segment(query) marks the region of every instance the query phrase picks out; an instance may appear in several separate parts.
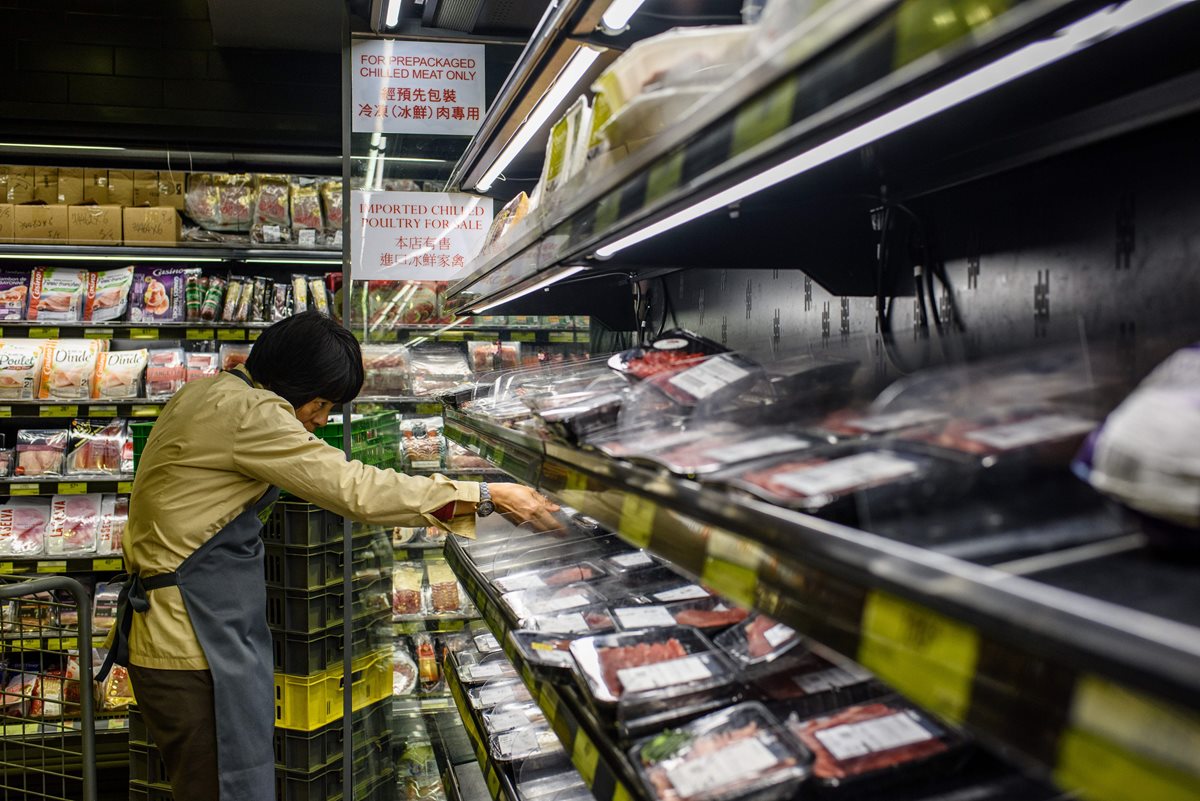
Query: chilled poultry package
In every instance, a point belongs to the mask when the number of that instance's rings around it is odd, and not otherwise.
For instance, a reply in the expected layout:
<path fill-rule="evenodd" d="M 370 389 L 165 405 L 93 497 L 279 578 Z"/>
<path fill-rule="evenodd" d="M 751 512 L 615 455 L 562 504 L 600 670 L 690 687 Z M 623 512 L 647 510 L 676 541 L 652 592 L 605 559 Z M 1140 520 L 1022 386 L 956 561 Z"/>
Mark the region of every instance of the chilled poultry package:
<path fill-rule="evenodd" d="M 145 348 L 136 350 L 103 352 L 98 355 L 95 378 L 92 385 L 91 394 L 92 399 L 127 399 L 141 397 L 143 375 L 148 361 L 148 352 Z"/>

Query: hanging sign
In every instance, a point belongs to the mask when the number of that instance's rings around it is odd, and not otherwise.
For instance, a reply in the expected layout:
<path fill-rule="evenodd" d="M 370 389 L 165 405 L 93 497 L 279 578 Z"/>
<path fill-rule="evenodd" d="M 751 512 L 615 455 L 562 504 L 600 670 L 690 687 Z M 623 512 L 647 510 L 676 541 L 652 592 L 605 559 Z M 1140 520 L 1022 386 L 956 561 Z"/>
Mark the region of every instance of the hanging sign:
<path fill-rule="evenodd" d="M 477 132 L 485 111 L 484 46 L 479 45 L 382 40 L 357 40 L 352 45 L 353 132 L 471 136 Z"/>
<path fill-rule="evenodd" d="M 461 193 L 378 191 L 356 191 L 351 192 L 352 277 L 357 280 L 419 280 L 452 281 L 468 275 L 470 262 L 480 250 L 492 219 L 492 199 Z"/>

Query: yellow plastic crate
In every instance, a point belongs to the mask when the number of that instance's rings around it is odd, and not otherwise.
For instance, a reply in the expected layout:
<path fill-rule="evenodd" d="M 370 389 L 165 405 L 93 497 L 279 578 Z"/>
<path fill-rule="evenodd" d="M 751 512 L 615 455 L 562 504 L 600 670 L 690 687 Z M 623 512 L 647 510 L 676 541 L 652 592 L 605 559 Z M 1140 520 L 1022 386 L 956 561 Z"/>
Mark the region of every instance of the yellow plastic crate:
<path fill-rule="evenodd" d="M 343 668 L 339 666 L 307 677 L 277 673 L 274 678 L 276 726 L 292 730 L 309 732 L 340 719 L 343 713 Z M 352 665 L 352 707 L 355 712 L 392 695 L 391 651 L 378 651 L 356 660 Z"/>

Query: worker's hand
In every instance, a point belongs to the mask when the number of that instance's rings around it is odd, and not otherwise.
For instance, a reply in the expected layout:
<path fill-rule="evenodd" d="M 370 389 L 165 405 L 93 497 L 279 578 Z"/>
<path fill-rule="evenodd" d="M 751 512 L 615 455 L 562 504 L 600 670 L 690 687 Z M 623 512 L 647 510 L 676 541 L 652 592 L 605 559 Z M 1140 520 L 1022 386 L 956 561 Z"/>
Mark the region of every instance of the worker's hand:
<path fill-rule="evenodd" d="M 517 525 L 528 523 L 538 531 L 547 532 L 562 528 L 562 524 L 553 515 L 560 507 L 532 489 L 517 483 L 489 483 L 488 487 L 493 502 L 499 513 Z"/>

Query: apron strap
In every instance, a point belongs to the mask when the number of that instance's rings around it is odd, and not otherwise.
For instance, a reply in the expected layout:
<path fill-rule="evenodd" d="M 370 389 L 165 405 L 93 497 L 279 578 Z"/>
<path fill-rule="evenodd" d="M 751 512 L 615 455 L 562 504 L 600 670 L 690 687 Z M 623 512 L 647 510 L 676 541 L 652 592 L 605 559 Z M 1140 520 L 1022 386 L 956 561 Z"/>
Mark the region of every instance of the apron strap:
<path fill-rule="evenodd" d="M 137 574 L 125 574 L 117 577 L 113 582 L 122 582 L 122 588 L 118 596 L 116 630 L 112 645 L 96 677 L 97 681 L 104 681 L 114 664 L 127 667 L 129 663 L 129 641 L 132 625 L 133 613 L 145 613 L 150 607 L 148 592 L 155 590 L 178 585 L 178 575 L 175 571 L 144 578 Z"/>
<path fill-rule="evenodd" d="M 253 381 L 244 373 L 233 370 L 224 370 L 223 372 L 233 375 L 243 381 L 249 386 L 253 388 Z"/>

